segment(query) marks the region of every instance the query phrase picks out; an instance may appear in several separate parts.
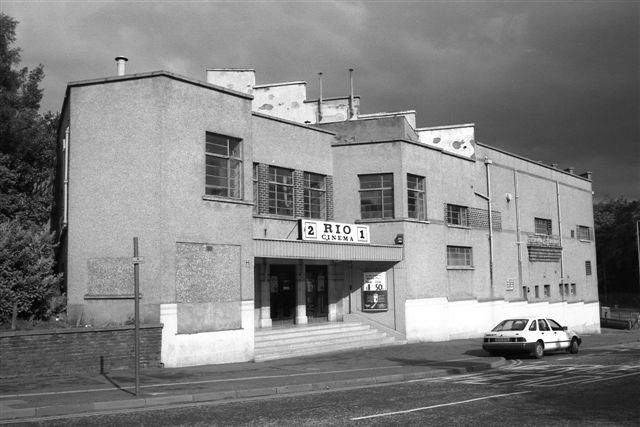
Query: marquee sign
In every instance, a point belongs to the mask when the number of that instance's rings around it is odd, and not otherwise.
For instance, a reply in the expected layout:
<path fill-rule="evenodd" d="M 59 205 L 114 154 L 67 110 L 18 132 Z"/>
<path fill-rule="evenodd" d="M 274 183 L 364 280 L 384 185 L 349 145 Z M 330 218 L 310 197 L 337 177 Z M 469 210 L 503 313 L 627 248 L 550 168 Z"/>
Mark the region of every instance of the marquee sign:
<path fill-rule="evenodd" d="M 322 242 L 347 243 L 355 243 L 366 244 L 370 243 L 369 226 L 357 224 L 351 224 L 331 222 L 315 220 L 309 220 L 301 219 L 299 222 L 299 240 Z"/>

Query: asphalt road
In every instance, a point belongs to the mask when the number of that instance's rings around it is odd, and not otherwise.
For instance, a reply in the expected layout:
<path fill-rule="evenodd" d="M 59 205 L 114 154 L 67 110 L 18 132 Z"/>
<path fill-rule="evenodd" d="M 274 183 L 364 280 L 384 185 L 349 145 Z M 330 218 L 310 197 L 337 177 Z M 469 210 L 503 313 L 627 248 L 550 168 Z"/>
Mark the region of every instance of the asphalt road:
<path fill-rule="evenodd" d="M 310 393 L 287 397 L 267 398 L 212 404 L 196 404 L 108 414 L 46 419 L 32 425 L 271 425 L 275 426 L 302 425 L 441 425 L 445 424 L 464 425 L 640 425 L 640 345 L 634 347 L 589 349 L 574 355 L 559 353 L 545 356 L 542 360 L 530 358 L 510 359 L 508 364 L 502 368 L 470 374 L 425 379 L 412 382 L 319 393 Z"/>

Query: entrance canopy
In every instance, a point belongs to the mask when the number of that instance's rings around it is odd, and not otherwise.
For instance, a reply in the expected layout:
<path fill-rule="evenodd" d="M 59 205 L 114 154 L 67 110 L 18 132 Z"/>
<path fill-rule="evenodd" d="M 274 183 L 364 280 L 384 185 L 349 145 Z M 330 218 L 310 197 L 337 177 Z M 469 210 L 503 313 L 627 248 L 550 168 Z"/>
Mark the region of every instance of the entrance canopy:
<path fill-rule="evenodd" d="M 307 259 L 343 261 L 366 261 L 399 262 L 403 257 L 403 246 L 364 244 L 332 243 L 324 243 L 295 240 L 254 239 L 254 256 L 268 258 Z"/>

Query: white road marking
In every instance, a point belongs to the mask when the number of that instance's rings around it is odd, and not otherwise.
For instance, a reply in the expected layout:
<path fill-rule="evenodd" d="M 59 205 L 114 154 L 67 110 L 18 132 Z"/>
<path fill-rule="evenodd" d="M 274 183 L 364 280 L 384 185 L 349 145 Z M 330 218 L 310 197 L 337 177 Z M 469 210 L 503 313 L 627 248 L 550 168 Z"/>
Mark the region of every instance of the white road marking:
<path fill-rule="evenodd" d="M 518 392 L 503 394 L 494 395 L 460 401 L 434 405 L 422 407 L 399 411 L 389 412 L 365 416 L 351 418 L 352 421 L 376 418 L 397 415 L 443 407 L 458 405 L 472 402 L 496 398 L 517 395 L 529 393 L 529 391 L 521 391 L 523 392 Z"/>

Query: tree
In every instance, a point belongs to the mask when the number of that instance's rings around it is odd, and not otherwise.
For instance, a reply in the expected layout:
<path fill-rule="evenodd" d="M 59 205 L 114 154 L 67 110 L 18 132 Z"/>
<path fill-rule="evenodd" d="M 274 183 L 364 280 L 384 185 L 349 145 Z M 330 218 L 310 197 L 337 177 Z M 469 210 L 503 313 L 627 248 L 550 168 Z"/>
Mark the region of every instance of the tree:
<path fill-rule="evenodd" d="M 18 69 L 20 61 L 20 49 L 14 46 L 17 21 L 0 12 L 0 321 L 5 321 L 11 316 L 13 328 L 18 315 L 34 318 L 46 316 L 47 297 L 60 293 L 60 276 L 54 273 L 53 243 L 45 229 L 50 213 L 53 194 L 52 183 L 56 152 L 56 136 L 58 116 L 49 112 L 43 116 L 39 112 L 43 91 L 39 86 L 44 77 L 42 64 L 31 70 L 26 67 Z"/>
<path fill-rule="evenodd" d="M 598 278 L 600 293 L 604 296 L 603 300 L 608 304 L 612 303 L 624 305 L 640 305 L 640 292 L 636 235 L 636 222 L 640 220 L 640 201 L 619 198 L 600 202 L 594 205 L 594 216 L 598 270 Z"/>

